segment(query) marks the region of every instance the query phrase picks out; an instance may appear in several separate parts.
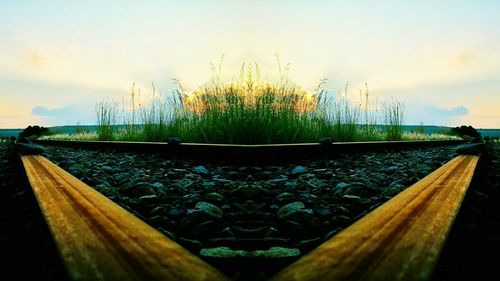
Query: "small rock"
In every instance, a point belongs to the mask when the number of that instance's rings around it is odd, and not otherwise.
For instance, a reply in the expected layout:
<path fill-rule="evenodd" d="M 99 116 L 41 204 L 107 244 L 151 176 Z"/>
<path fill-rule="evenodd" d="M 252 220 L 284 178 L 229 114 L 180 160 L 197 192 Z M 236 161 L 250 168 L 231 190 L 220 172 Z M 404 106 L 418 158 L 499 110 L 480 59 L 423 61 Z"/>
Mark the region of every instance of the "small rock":
<path fill-rule="evenodd" d="M 102 165 L 101 170 L 104 172 L 108 174 L 113 174 L 115 173 L 115 169 L 111 168 L 113 167 L 107 166 L 103 166 Z"/>
<path fill-rule="evenodd" d="M 147 195 L 151 195 L 155 193 L 153 189 L 151 188 L 149 183 L 145 182 L 131 182 L 127 184 L 122 186 L 121 192 L 126 195 L 129 196 L 135 197 L 139 197 Z"/>
<path fill-rule="evenodd" d="M 212 181 L 203 181 L 202 186 L 203 184 L 203 188 L 207 190 L 208 189 L 214 188 L 216 185 L 216 183 Z"/>
<path fill-rule="evenodd" d="M 294 214 L 301 210 L 305 208 L 305 206 L 303 202 L 297 201 L 299 202 L 296 202 L 290 203 L 281 207 L 277 212 L 277 214 L 278 218 L 283 219 L 293 215 Z"/>
<path fill-rule="evenodd" d="M 383 170 L 383 172 L 390 175 L 395 173 L 395 172 L 399 170 L 399 167 L 394 165 L 389 167 L 388 167 Z"/>
<path fill-rule="evenodd" d="M 174 185 L 179 188 L 183 189 L 187 189 L 191 187 L 195 182 L 193 180 L 187 179 L 184 179 L 177 181 Z"/>
<path fill-rule="evenodd" d="M 303 174 L 307 172 L 307 169 L 305 167 L 301 166 L 296 166 L 291 172 L 290 174 L 293 176 L 297 176 Z"/>
<path fill-rule="evenodd" d="M 333 143 L 334 141 L 334 139 L 329 137 L 320 137 L 319 139 L 319 143 L 323 145 L 329 145 Z"/>
<path fill-rule="evenodd" d="M 220 202 L 224 201 L 225 197 L 215 192 L 213 192 L 206 195 L 205 196 L 205 200 L 215 202 Z"/>
<path fill-rule="evenodd" d="M 195 207 L 195 208 L 200 210 L 206 214 L 210 216 L 218 219 L 222 218 L 223 214 L 224 214 L 222 210 L 217 206 L 213 204 L 206 202 L 198 202 Z"/>
<path fill-rule="evenodd" d="M 171 137 L 167 139 L 168 144 L 171 145 L 177 145 L 181 143 L 181 139 L 179 138 L 173 137 Z"/>
<path fill-rule="evenodd" d="M 319 208 L 315 208 L 314 211 L 317 215 L 323 218 L 329 218 L 333 213 L 330 208 L 326 207 L 317 207 Z"/>
<path fill-rule="evenodd" d="M 334 229 L 335 230 L 329 232 L 324 236 L 324 240 L 328 240 L 334 236 L 338 233 L 344 229 L 342 227 L 338 227 Z"/>
<path fill-rule="evenodd" d="M 287 192 L 284 192 L 275 197 L 276 201 L 280 203 L 287 203 L 296 200 L 296 196 L 292 194 Z"/>
<path fill-rule="evenodd" d="M 303 252 L 307 252 L 313 249 L 318 245 L 321 243 L 322 239 L 318 237 L 311 239 L 303 240 L 296 244 L 295 247 L 299 248 Z"/>
<path fill-rule="evenodd" d="M 361 202 L 361 198 L 358 196 L 346 194 L 347 195 L 343 195 L 342 198 L 346 201 L 352 203 L 359 203 Z"/>
<path fill-rule="evenodd" d="M 230 227 L 227 227 L 222 230 L 221 230 L 217 236 L 217 237 L 224 238 L 234 238 L 235 236 L 234 232 L 232 231 Z"/>
<path fill-rule="evenodd" d="M 174 217 L 179 217 L 185 214 L 187 210 L 183 207 L 177 206 L 178 207 L 171 208 L 171 209 L 167 211 L 167 215 L 176 218 Z"/>
<path fill-rule="evenodd" d="M 199 165 L 201 166 L 197 166 L 192 169 L 194 173 L 204 176 L 205 176 L 209 175 L 209 171 L 203 166 Z"/>
<path fill-rule="evenodd" d="M 205 247 L 200 241 L 183 237 L 182 236 L 179 240 L 184 247 L 192 252 L 196 253 Z"/>
<path fill-rule="evenodd" d="M 380 191 L 377 187 L 372 184 L 368 183 L 357 182 L 353 182 L 345 191 L 345 193 L 351 195 L 355 195 L 364 198 L 368 198 L 378 194 Z"/>
<path fill-rule="evenodd" d="M 349 215 L 351 214 L 350 210 L 345 207 L 340 205 L 337 205 L 332 207 L 332 210 L 335 215 Z"/>
<path fill-rule="evenodd" d="M 270 238 L 279 237 L 281 234 L 281 232 L 275 228 L 274 227 L 270 227 L 266 233 L 265 236 L 265 238 Z"/>
<path fill-rule="evenodd" d="M 350 186 L 350 184 L 343 182 L 341 182 L 336 185 L 336 189 L 341 190 L 343 190 Z"/>
<path fill-rule="evenodd" d="M 150 211 L 150 214 L 153 215 L 161 215 L 166 214 L 168 209 L 167 208 L 166 206 L 158 206 L 156 207 Z"/>
<path fill-rule="evenodd" d="M 156 195 L 152 194 L 151 195 L 147 195 L 139 197 L 140 201 L 142 202 L 140 203 L 152 203 L 157 201 L 158 199 L 158 197 Z"/>
<path fill-rule="evenodd" d="M 176 238 L 176 235 L 169 231 L 164 229 L 165 228 L 160 227 L 156 228 L 164 235 L 173 240 L 177 239 Z"/>
<path fill-rule="evenodd" d="M 162 183 L 158 182 L 153 182 L 155 183 L 151 184 L 151 188 L 152 187 L 157 191 L 165 192 L 165 187 Z"/>

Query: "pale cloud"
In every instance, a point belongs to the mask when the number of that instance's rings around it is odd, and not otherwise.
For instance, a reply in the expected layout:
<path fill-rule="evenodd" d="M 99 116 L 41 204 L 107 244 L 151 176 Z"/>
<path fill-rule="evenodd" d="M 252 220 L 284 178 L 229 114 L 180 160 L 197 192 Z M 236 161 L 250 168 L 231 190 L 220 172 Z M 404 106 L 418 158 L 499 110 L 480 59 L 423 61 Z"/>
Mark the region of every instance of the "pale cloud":
<path fill-rule="evenodd" d="M 76 111 L 74 106 L 67 106 L 59 108 L 51 109 L 41 106 L 37 106 L 31 110 L 31 114 L 40 116 L 55 117 L 63 117 L 71 114 Z"/>
<path fill-rule="evenodd" d="M 31 114 L 35 116 L 39 116 L 45 124 L 50 126 L 55 125 L 73 125 L 78 122 L 82 124 L 91 124 L 95 123 L 95 119 L 93 115 L 93 111 L 91 105 L 70 105 L 57 108 L 49 108 L 42 106 L 36 106 L 31 110 Z"/>
<path fill-rule="evenodd" d="M 423 109 L 426 110 L 422 113 L 426 114 L 430 114 L 431 116 L 440 117 L 465 116 L 463 115 L 465 115 L 469 114 L 469 110 L 467 107 L 463 106 L 457 106 L 450 109 L 446 108 L 442 108 L 430 105 L 428 105 Z"/>

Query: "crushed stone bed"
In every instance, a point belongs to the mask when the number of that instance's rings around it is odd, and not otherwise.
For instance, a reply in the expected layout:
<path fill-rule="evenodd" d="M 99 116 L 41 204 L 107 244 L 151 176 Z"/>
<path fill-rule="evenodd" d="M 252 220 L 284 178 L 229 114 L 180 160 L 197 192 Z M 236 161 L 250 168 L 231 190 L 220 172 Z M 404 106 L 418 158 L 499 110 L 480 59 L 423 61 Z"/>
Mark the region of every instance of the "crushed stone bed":
<path fill-rule="evenodd" d="M 153 154 L 124 153 L 45 146 L 43 155 L 154 227 L 195 254 L 212 264 L 236 280 L 245 280 L 251 276 L 251 280 L 264 280 L 277 271 L 319 245 L 358 219 L 456 156 L 456 146 L 390 152 L 341 155 L 334 158 L 264 166 L 229 166 L 192 160 L 172 160 Z"/>

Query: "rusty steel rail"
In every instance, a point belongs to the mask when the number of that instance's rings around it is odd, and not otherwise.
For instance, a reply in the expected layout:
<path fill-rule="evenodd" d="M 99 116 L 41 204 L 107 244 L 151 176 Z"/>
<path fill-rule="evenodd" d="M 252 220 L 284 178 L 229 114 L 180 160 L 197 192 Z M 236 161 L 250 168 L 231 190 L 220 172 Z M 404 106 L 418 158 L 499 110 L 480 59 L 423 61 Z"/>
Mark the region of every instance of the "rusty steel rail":
<path fill-rule="evenodd" d="M 68 147 L 95 149 L 110 149 L 118 151 L 143 152 L 150 153 L 159 153 L 169 157 L 182 158 L 186 159 L 188 158 L 214 161 L 212 160 L 239 163 L 259 163 L 281 161 L 288 161 L 318 158 L 332 157 L 342 153 L 354 153 L 400 149 L 422 148 L 463 144 L 467 141 L 461 140 L 429 141 L 387 141 L 365 142 L 336 142 L 327 144 L 313 143 L 283 144 L 253 145 L 204 144 L 202 143 L 185 143 L 175 144 L 156 142 L 133 142 L 111 141 L 66 141 L 44 140 L 36 140 L 35 143 L 45 145 L 52 145 Z"/>
<path fill-rule="evenodd" d="M 272 281 L 346 280 L 429 280 L 472 178 L 479 156 L 468 155 L 457 157 L 393 198 L 332 238 L 273 277 Z"/>
<path fill-rule="evenodd" d="M 110 200 L 43 157 L 27 155 L 22 157 L 23 164 L 37 200 L 54 239 L 69 276 L 73 280 L 187 280 L 191 281 L 206 280 L 229 280 L 226 276 L 169 239 Z"/>

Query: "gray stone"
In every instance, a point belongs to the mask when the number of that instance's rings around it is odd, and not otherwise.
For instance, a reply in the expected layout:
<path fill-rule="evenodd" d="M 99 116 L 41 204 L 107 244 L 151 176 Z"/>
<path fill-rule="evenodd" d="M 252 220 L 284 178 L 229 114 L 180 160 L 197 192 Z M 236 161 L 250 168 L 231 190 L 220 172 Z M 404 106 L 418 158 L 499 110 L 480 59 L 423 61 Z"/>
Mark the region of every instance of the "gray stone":
<path fill-rule="evenodd" d="M 213 204 L 206 202 L 198 202 L 195 207 L 195 208 L 200 210 L 204 213 L 210 216 L 218 219 L 222 218 L 222 217 L 224 213 L 219 207 Z"/>
<path fill-rule="evenodd" d="M 358 196 L 346 194 L 347 195 L 343 195 L 342 198 L 346 201 L 352 203 L 359 203 L 361 202 L 361 198 Z"/>
<path fill-rule="evenodd" d="M 155 193 L 153 189 L 151 188 L 149 183 L 145 182 L 131 182 L 121 187 L 121 192 L 129 196 L 135 197 L 139 197 L 147 195 L 151 195 Z"/>
<path fill-rule="evenodd" d="M 321 238 L 317 237 L 312 239 L 302 240 L 294 246 L 302 250 L 306 250 L 307 251 L 312 249 L 318 245 L 319 245 L 322 240 Z"/>
<path fill-rule="evenodd" d="M 152 186 L 156 191 L 160 191 L 165 192 L 165 190 L 166 192 L 165 187 L 162 183 L 158 182 L 153 182 L 155 183 L 151 184 L 151 188 Z"/>
<path fill-rule="evenodd" d="M 293 176 L 295 176 L 303 174 L 307 172 L 307 168 L 306 168 L 302 166 L 296 166 L 291 172 L 290 174 Z"/>
<path fill-rule="evenodd" d="M 357 182 L 353 182 L 345 191 L 345 194 L 354 195 L 365 198 L 368 198 L 378 194 L 380 191 L 377 187 L 372 184 L 368 183 Z"/>
<path fill-rule="evenodd" d="M 399 167 L 394 165 L 389 167 L 388 167 L 383 170 L 383 172 L 390 175 L 395 173 L 395 172 L 399 170 Z"/>
<path fill-rule="evenodd" d="M 285 203 L 293 201 L 297 199 L 298 198 L 294 195 L 288 192 L 284 192 L 280 194 L 275 198 L 277 202 L 281 203 Z"/>
<path fill-rule="evenodd" d="M 290 203 L 281 207 L 277 212 L 277 214 L 278 218 L 283 219 L 293 215 L 294 214 L 301 210 L 305 208 L 305 206 L 303 202 L 297 201 L 299 202 L 296 202 Z"/>
<path fill-rule="evenodd" d="M 107 165 L 103 166 L 102 165 L 101 170 L 104 172 L 108 174 L 113 174 L 115 173 L 115 169 L 109 166 L 105 166 Z"/>
<path fill-rule="evenodd" d="M 172 208 L 167 211 L 167 215 L 171 216 L 172 217 L 179 217 L 185 214 L 187 210 L 184 207 L 178 206 Z"/>
<path fill-rule="evenodd" d="M 187 179 L 184 179 L 177 181 L 174 185 L 179 188 L 183 189 L 187 189 L 191 187 L 195 182 L 193 180 Z"/>
<path fill-rule="evenodd" d="M 204 181 L 202 184 L 204 189 L 210 189 L 215 187 L 216 185 L 216 183 L 212 181 Z"/>
<path fill-rule="evenodd" d="M 158 197 L 156 195 L 152 194 L 153 195 L 147 195 L 139 197 L 139 199 L 140 199 L 142 203 L 150 203 L 158 201 Z"/>
<path fill-rule="evenodd" d="M 341 182 L 336 185 L 336 189 L 337 189 L 344 191 L 348 186 L 349 188 L 350 184 L 343 182 Z"/>
<path fill-rule="evenodd" d="M 281 232 L 275 228 L 274 227 L 270 227 L 266 233 L 265 236 L 265 238 L 269 238 L 278 237 L 281 235 Z"/>
<path fill-rule="evenodd" d="M 194 173 L 205 176 L 209 175 L 209 171 L 203 166 L 199 165 L 201 166 L 197 166 L 192 169 Z"/>
<path fill-rule="evenodd" d="M 217 193 L 213 192 L 206 195 L 205 196 L 205 200 L 210 201 L 216 202 L 220 202 L 224 201 L 225 197 Z"/>
<path fill-rule="evenodd" d="M 335 230 L 329 232 L 324 236 L 324 240 L 328 240 L 334 236 L 338 233 L 344 229 L 342 227 L 338 227 L 334 229 Z"/>

